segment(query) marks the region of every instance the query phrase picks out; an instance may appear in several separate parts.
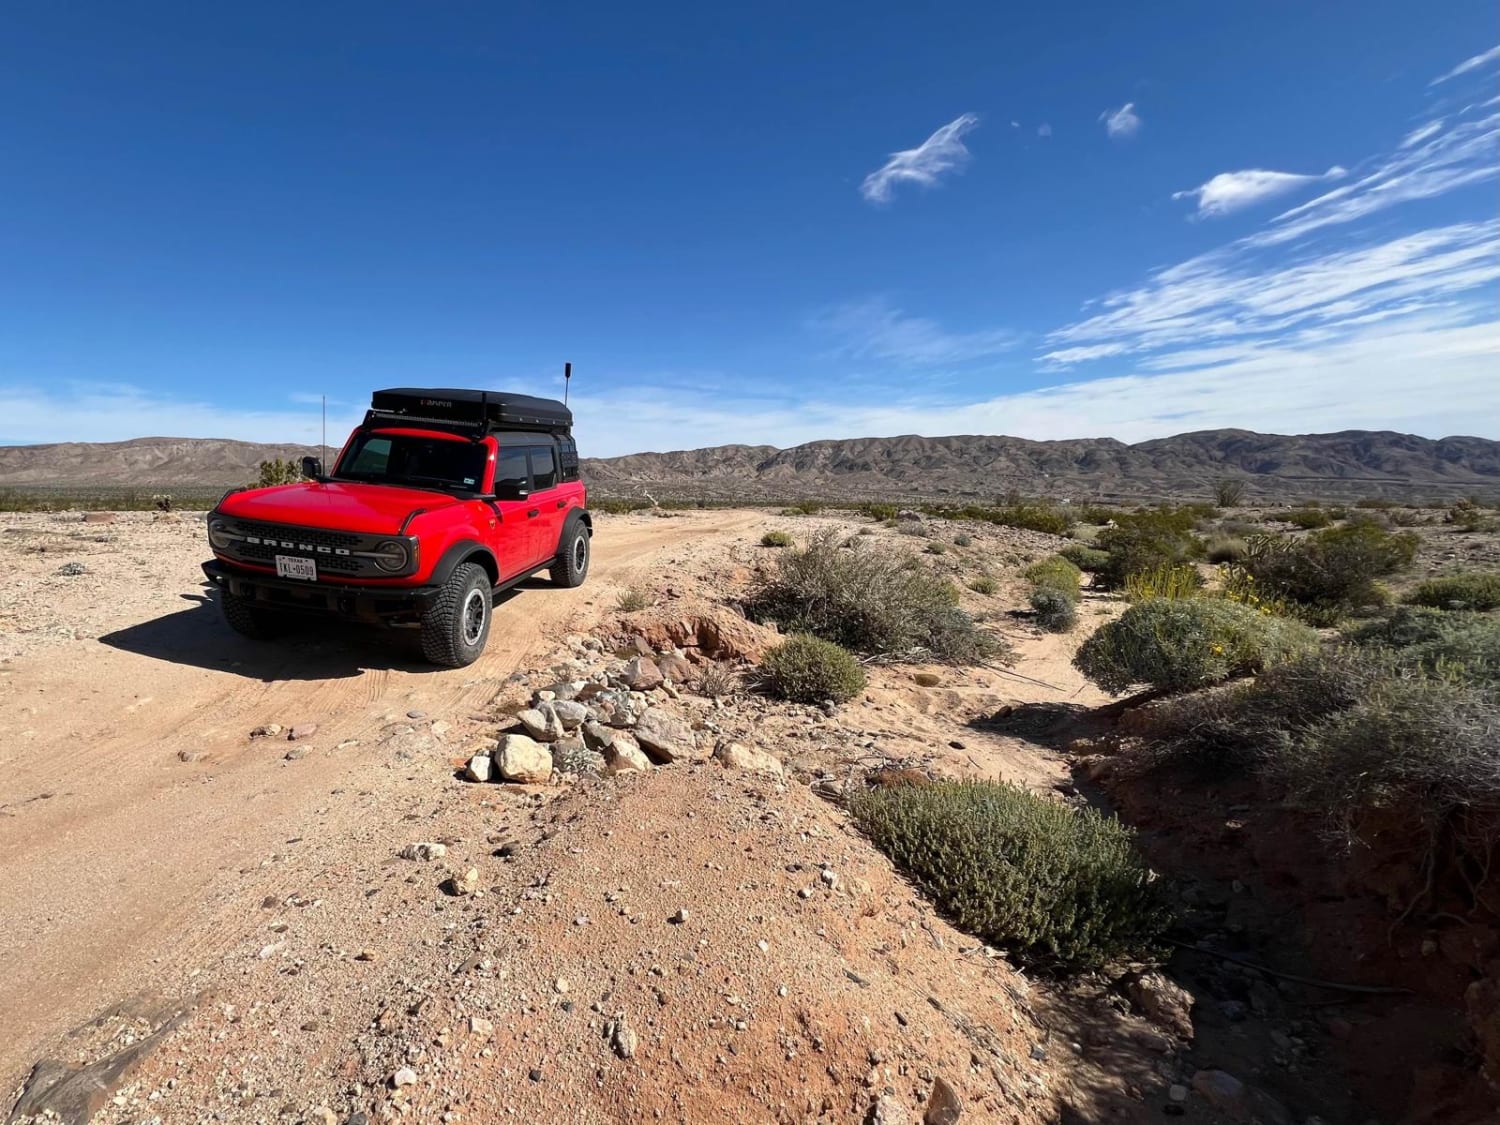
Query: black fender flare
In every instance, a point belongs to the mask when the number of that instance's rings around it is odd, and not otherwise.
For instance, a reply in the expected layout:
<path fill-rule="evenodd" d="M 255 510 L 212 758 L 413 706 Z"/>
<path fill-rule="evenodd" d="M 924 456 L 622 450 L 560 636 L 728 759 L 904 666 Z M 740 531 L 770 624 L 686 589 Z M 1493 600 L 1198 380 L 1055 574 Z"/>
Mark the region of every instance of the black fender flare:
<path fill-rule="evenodd" d="M 563 549 L 563 544 L 568 535 L 569 526 L 576 521 L 580 522 L 585 526 L 590 540 L 594 534 L 591 514 L 585 509 L 579 508 L 573 508 L 567 515 L 559 532 L 558 542 L 554 552 L 554 556 L 561 556 Z"/>
<path fill-rule="evenodd" d="M 492 585 L 498 584 L 500 580 L 500 570 L 498 562 L 491 550 L 477 540 L 463 539 L 452 544 L 441 556 L 432 573 L 430 583 L 434 585 L 443 585 L 458 567 L 467 562 L 476 562 L 486 570 Z"/>

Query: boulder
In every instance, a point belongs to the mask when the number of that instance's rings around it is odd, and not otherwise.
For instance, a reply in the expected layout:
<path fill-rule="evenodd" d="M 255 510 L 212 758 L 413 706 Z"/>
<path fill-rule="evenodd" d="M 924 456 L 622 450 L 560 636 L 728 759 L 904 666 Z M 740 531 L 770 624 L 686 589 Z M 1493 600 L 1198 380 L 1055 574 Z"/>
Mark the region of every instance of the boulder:
<path fill-rule="evenodd" d="M 629 662 L 620 675 L 621 682 L 633 691 L 648 691 L 659 687 L 665 678 L 655 662 L 647 656 L 639 656 Z"/>
<path fill-rule="evenodd" d="M 648 708 L 638 719 L 635 728 L 635 737 L 644 749 L 658 760 L 669 763 L 685 759 L 695 759 L 699 757 L 696 737 L 689 724 L 659 708 Z"/>
<path fill-rule="evenodd" d="M 583 703 L 567 700 L 560 700 L 552 705 L 552 709 L 565 731 L 574 731 L 591 716 L 589 710 Z"/>
<path fill-rule="evenodd" d="M 613 731 L 596 721 L 587 721 L 582 724 L 580 730 L 584 743 L 589 749 L 599 753 L 606 753 L 618 736 Z"/>
<path fill-rule="evenodd" d="M 653 766 L 648 757 L 632 739 L 623 735 L 616 735 L 601 752 L 605 765 L 604 772 L 610 776 L 624 772 L 648 772 Z"/>
<path fill-rule="evenodd" d="M 1126 991 L 1134 1007 L 1152 1023 L 1184 1040 L 1191 1040 L 1193 1036 L 1191 1012 L 1194 1002 L 1193 996 L 1182 987 L 1160 972 L 1148 972 L 1128 983 Z"/>
<path fill-rule="evenodd" d="M 783 771 L 783 765 L 779 758 L 768 752 L 736 742 L 724 742 L 715 750 L 715 758 L 727 768 L 739 769 L 780 775 Z"/>
<path fill-rule="evenodd" d="M 516 717 L 531 738 L 545 742 L 552 742 L 561 738 L 564 733 L 563 725 L 552 704 L 543 701 L 538 707 L 526 709 L 517 713 Z"/>
<path fill-rule="evenodd" d="M 679 684 L 684 682 L 692 672 L 692 666 L 685 657 L 673 653 L 662 656 L 656 660 L 657 668 L 665 678 Z"/>
<path fill-rule="evenodd" d="M 547 748 L 528 736 L 516 734 L 510 734 L 502 738 L 494 758 L 501 777 L 508 781 L 531 784 L 546 782 L 551 776 L 553 768 L 552 756 Z"/>
<path fill-rule="evenodd" d="M 473 755 L 465 766 L 464 775 L 467 780 L 478 782 L 488 782 L 493 775 L 494 761 L 489 753 Z"/>

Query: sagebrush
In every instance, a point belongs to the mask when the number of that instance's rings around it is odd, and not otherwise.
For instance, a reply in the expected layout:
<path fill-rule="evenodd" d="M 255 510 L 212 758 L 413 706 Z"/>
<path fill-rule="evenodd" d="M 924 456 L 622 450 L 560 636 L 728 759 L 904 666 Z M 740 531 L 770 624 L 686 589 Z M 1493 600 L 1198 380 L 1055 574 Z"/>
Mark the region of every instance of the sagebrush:
<path fill-rule="evenodd" d="M 1062 591 L 1052 587 L 1040 586 L 1032 590 L 1029 600 L 1038 626 L 1048 632 L 1060 633 L 1070 631 L 1078 621 L 1075 600 Z"/>
<path fill-rule="evenodd" d="M 1429 579 L 1419 584 L 1406 600 L 1411 604 L 1449 610 L 1465 610 L 1486 611 L 1500 606 L 1500 574 L 1488 572 L 1468 572 L 1459 574 Z"/>
<path fill-rule="evenodd" d="M 781 530 L 769 530 L 761 537 L 761 545 L 765 547 L 781 548 L 791 546 L 795 540 L 788 532 Z"/>
<path fill-rule="evenodd" d="M 824 701 L 845 702 L 862 691 L 866 683 L 866 673 L 856 658 L 840 645 L 805 634 L 798 634 L 766 651 L 760 665 L 761 682 L 769 693 L 792 702 L 819 703 Z"/>
<path fill-rule="evenodd" d="M 1246 557 L 1238 564 L 1253 577 L 1265 595 L 1280 597 L 1296 604 L 1304 615 L 1317 623 L 1329 623 L 1340 614 L 1356 607 L 1381 604 L 1385 599 L 1377 579 L 1396 573 L 1411 564 L 1420 539 L 1412 532 L 1392 532 L 1363 520 L 1314 532 L 1301 539 L 1271 536 L 1252 537 Z"/>
<path fill-rule="evenodd" d="M 1064 804 L 1001 782 L 971 781 L 868 790 L 850 797 L 849 810 L 860 829 L 962 929 L 1032 965 L 1053 969 L 1090 969 L 1119 960 L 1152 958 L 1171 917 L 1166 897 L 1137 853 L 1131 830 L 1091 809 L 1075 812 Z"/>
<path fill-rule="evenodd" d="M 1023 570 L 1023 575 L 1034 587 L 1057 591 L 1074 603 L 1081 599 L 1080 585 L 1082 574 L 1081 569 L 1058 553 L 1033 563 Z"/>

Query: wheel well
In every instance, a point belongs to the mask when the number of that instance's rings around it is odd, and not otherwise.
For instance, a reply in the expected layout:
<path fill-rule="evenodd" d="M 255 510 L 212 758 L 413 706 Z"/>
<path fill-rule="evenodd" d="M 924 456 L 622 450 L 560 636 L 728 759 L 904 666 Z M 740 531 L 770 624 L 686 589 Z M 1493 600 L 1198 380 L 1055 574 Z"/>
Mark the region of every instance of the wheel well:
<path fill-rule="evenodd" d="M 500 578 L 498 565 L 493 555 L 488 550 L 480 548 L 465 556 L 462 562 L 466 563 L 473 562 L 481 566 L 487 574 L 492 585 L 498 584 Z"/>
<path fill-rule="evenodd" d="M 578 518 L 583 522 L 588 529 L 591 537 L 593 531 L 592 518 L 590 513 L 586 511 L 581 511 L 577 513 Z"/>

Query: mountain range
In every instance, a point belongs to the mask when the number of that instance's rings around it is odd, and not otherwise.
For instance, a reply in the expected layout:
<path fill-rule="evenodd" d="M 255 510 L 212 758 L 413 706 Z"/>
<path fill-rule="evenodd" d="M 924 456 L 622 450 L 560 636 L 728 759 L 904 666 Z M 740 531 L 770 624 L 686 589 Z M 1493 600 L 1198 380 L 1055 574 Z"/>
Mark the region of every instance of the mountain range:
<path fill-rule="evenodd" d="M 1474 493 L 1493 498 L 1500 494 L 1500 442 L 1476 437 L 1426 438 L 1389 431 L 1353 431 L 1307 435 L 1271 435 L 1224 428 L 1129 444 L 1108 438 L 1037 441 L 1004 436 L 893 437 L 817 441 L 786 449 L 762 445 L 733 445 L 582 461 L 585 477 L 600 495 L 713 500 L 771 500 L 803 497 L 863 499 L 983 499 L 1011 493 L 1085 499 L 1205 496 L 1224 478 L 1244 479 L 1249 497 L 1267 500 L 1371 496 L 1448 498 Z M 261 460 L 317 454 L 316 448 L 212 439 L 144 438 L 121 442 L 0 447 L 0 487 L 227 487 L 254 479 Z"/>

